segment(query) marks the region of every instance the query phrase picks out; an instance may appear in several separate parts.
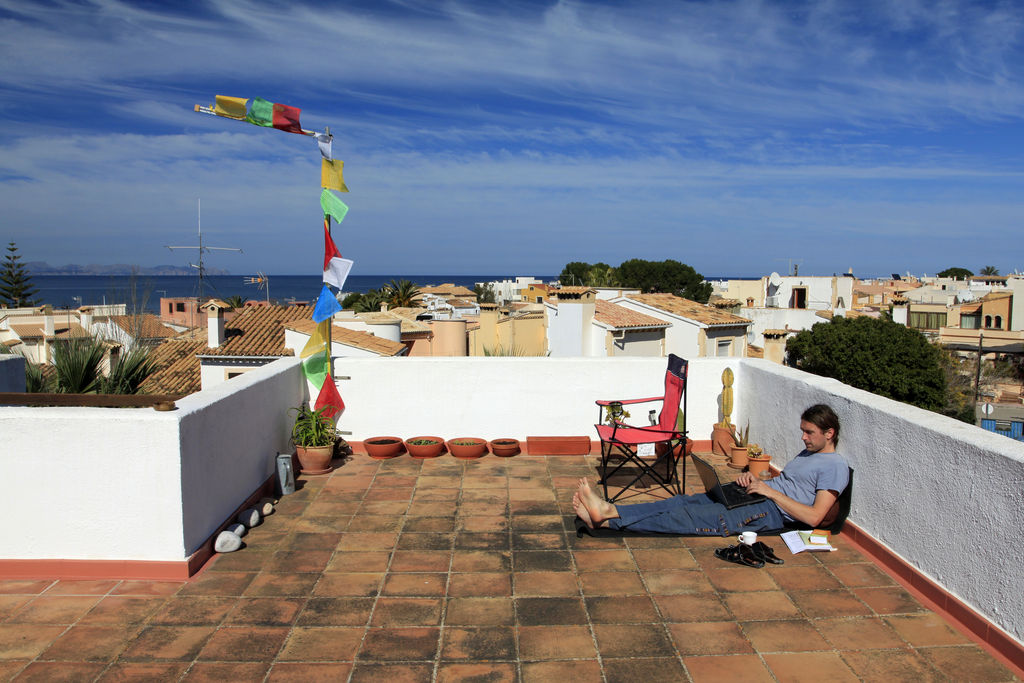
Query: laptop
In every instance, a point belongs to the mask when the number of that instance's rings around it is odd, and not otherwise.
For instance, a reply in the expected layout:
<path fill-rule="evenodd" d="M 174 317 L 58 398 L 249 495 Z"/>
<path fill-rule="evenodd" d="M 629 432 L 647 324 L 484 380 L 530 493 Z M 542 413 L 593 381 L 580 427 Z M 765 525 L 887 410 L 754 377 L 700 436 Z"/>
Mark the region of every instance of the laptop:
<path fill-rule="evenodd" d="M 696 455 L 690 456 L 704 485 L 707 493 L 714 501 L 722 504 L 731 509 L 767 500 L 764 495 L 747 493 L 745 489 L 734 482 L 722 485 L 717 473 L 714 467 Z"/>

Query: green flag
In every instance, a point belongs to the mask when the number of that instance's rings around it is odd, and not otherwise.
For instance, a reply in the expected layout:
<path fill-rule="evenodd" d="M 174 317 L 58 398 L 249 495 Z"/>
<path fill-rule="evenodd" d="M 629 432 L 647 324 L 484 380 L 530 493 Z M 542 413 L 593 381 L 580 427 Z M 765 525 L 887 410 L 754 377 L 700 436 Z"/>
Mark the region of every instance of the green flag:
<path fill-rule="evenodd" d="M 322 386 L 327 376 L 327 349 L 310 357 L 302 362 L 303 372 L 308 381 L 318 387 Z"/>
<path fill-rule="evenodd" d="M 246 120 L 255 125 L 266 127 L 273 127 L 273 111 L 274 103 L 268 101 L 262 98 L 257 97 L 252 99 L 250 105 L 249 110 L 246 116 Z"/>
<path fill-rule="evenodd" d="M 347 214 L 348 208 L 343 202 L 327 189 L 323 189 L 321 196 L 320 201 L 324 215 L 330 215 L 336 222 L 341 223 Z"/>

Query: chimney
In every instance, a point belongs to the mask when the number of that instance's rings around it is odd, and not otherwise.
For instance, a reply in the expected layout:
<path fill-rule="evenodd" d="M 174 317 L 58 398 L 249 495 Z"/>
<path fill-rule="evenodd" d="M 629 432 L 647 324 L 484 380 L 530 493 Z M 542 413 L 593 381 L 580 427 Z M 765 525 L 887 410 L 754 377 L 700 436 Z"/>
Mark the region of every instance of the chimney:
<path fill-rule="evenodd" d="M 208 316 L 208 348 L 217 348 L 225 341 L 225 329 L 224 310 L 212 300 L 203 306 L 207 308 Z"/>
<path fill-rule="evenodd" d="M 55 336 L 55 325 L 54 321 L 53 310 L 51 306 L 48 305 L 43 307 L 44 321 L 44 335 L 48 338 Z"/>

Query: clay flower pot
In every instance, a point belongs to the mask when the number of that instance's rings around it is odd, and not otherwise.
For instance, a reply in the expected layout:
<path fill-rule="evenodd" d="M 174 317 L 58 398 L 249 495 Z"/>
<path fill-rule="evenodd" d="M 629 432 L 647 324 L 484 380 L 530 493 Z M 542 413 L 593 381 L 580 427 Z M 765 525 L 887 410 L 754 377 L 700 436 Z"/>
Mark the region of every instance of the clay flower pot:
<path fill-rule="evenodd" d="M 747 466 L 748 460 L 748 452 L 746 446 L 736 446 L 734 445 L 730 447 L 730 461 L 726 464 L 730 467 L 737 469 L 742 469 Z"/>
<path fill-rule="evenodd" d="M 432 436 L 419 436 L 405 440 L 405 448 L 411 457 L 419 459 L 434 458 L 439 456 L 444 452 L 445 444 L 444 440 L 440 437 Z"/>
<path fill-rule="evenodd" d="M 363 443 L 364 448 L 369 456 L 374 459 L 390 459 L 402 454 L 404 449 L 402 439 L 391 436 L 380 436 L 365 440 Z"/>
<path fill-rule="evenodd" d="M 711 434 L 712 448 L 713 454 L 729 457 L 731 448 L 736 444 L 735 434 L 733 430 L 715 425 Z"/>
<path fill-rule="evenodd" d="M 749 456 L 749 472 L 761 479 L 771 478 L 770 466 L 770 457 L 767 453 L 757 456 Z"/>
<path fill-rule="evenodd" d="M 479 438 L 466 437 L 449 440 L 447 444 L 449 451 L 453 457 L 464 459 L 474 459 L 479 458 L 487 453 L 487 441 Z"/>
<path fill-rule="evenodd" d="M 510 457 L 521 453 L 519 440 L 507 438 L 493 440 L 489 442 L 490 450 L 495 456 L 502 457 Z"/>
<path fill-rule="evenodd" d="M 301 474 L 308 475 L 319 475 L 328 473 L 332 471 L 331 462 L 333 456 L 334 446 L 330 445 L 328 446 L 314 447 L 308 447 L 296 446 L 296 455 L 299 461 Z"/>

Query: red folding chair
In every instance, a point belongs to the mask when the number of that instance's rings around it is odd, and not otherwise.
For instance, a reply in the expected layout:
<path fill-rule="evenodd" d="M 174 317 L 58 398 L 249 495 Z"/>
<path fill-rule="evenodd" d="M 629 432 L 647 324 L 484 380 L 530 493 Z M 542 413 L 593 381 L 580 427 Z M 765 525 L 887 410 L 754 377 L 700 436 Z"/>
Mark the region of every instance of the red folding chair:
<path fill-rule="evenodd" d="M 601 441 L 601 480 L 606 500 L 612 503 L 645 477 L 671 494 L 681 494 L 685 485 L 685 464 L 682 483 L 677 473 L 677 454 L 685 453 L 686 434 L 685 423 L 685 408 L 688 361 L 670 353 L 666 372 L 664 396 L 617 401 L 605 400 L 595 401 L 599 407 L 599 423 L 595 425 Z M 661 412 L 656 424 L 642 427 L 629 425 L 621 421 L 620 406 L 658 402 L 662 402 Z M 639 471 L 614 497 L 608 498 L 608 480 L 629 464 L 634 465 Z M 638 454 L 641 447 L 649 444 L 655 456 L 650 460 Z M 610 470 L 611 459 L 622 459 Z M 610 418 L 607 424 L 601 421 Z M 680 405 L 683 411 L 680 419 Z"/>

